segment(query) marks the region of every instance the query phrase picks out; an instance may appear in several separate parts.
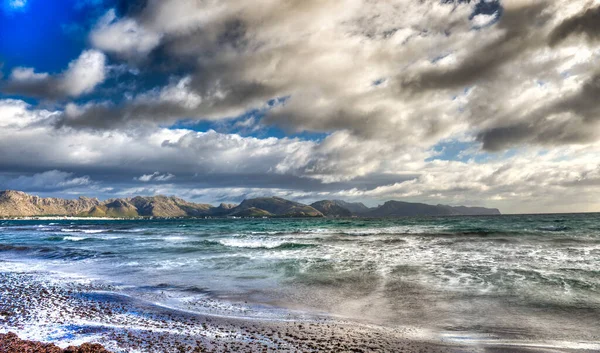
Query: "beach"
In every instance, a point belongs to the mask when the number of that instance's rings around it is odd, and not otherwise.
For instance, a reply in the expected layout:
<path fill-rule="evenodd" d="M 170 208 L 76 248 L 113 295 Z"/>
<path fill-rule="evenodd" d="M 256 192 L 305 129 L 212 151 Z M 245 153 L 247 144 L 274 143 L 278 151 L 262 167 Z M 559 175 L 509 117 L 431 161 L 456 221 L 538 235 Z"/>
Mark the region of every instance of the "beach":
<path fill-rule="evenodd" d="M 242 352 L 282 351 L 357 352 L 466 352 L 471 350 L 453 345 L 446 345 L 441 342 L 425 342 L 412 339 L 410 330 L 395 329 L 344 321 L 323 317 L 286 318 L 267 320 L 201 314 L 170 308 L 115 292 L 110 286 L 78 283 L 70 281 L 47 283 L 48 273 L 0 273 L 0 326 L 2 331 L 19 332 L 22 337 L 35 340 L 52 340 L 62 346 L 78 345 L 88 341 L 99 343 L 113 352 Z"/>
<path fill-rule="evenodd" d="M 600 250 L 596 217 L 589 215 L 566 216 L 531 216 L 420 218 L 393 220 L 329 219 L 307 220 L 222 219 L 218 220 L 4 220 L 0 226 L 0 334 L 14 333 L 21 339 L 53 344 L 63 349 L 88 343 L 100 344 L 110 352 L 470 352 L 600 352 L 597 317 L 600 310 L 595 258 Z"/>

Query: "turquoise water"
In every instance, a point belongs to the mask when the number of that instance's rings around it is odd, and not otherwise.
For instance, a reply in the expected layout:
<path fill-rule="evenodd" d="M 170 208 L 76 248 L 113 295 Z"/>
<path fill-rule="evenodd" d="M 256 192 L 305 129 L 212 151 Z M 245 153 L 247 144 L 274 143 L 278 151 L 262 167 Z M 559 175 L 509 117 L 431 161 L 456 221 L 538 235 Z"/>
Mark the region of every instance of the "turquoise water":
<path fill-rule="evenodd" d="M 103 221 L 27 221 L 7 220 L 0 222 L 0 266 L 22 264 L 36 271 L 56 271 L 110 282 L 130 294 L 201 311 L 201 306 L 193 307 L 194 298 L 210 299 L 226 308 L 229 302 L 256 305 L 253 315 L 284 315 L 286 310 L 325 314 L 382 325 L 415 327 L 451 340 L 499 338 L 568 341 L 599 341 L 600 323 L 600 214 L 575 214 L 571 215 L 544 215 L 379 219 L 247 219 Z"/>

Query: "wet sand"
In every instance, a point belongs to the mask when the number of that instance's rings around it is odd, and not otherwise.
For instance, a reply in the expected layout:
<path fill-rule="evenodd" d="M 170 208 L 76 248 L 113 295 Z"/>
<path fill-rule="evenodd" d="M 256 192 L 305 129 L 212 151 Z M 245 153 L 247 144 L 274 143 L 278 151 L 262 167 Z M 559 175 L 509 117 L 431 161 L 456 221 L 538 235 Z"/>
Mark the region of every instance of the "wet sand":
<path fill-rule="evenodd" d="M 392 328 L 315 316 L 310 318 L 285 317 L 268 319 L 247 317 L 229 317 L 225 315 L 212 315 L 170 308 L 121 293 L 109 285 L 92 283 L 84 281 L 56 281 L 43 273 L 0 273 L 0 333 L 14 332 L 23 339 L 54 343 L 61 347 L 96 342 L 114 352 L 338 352 L 559 352 L 554 350 L 503 346 L 483 347 L 461 346 L 441 341 L 430 341 L 423 339 L 415 339 L 415 333 L 407 328 Z"/>

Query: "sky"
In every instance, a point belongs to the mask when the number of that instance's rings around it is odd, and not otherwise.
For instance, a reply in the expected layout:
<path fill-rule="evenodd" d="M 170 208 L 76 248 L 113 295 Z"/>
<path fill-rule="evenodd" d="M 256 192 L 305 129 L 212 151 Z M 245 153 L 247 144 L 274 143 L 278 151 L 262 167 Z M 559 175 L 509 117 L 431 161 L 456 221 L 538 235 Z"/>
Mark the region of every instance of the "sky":
<path fill-rule="evenodd" d="M 323 199 L 361 201 L 373 206 L 389 200 L 495 207 L 506 213 L 577 212 L 600 211 L 600 0 L 256 0 L 0 0 L 0 189 L 15 189 L 39 195 L 73 198 L 82 195 L 103 199 L 141 195 L 174 195 L 196 202 L 238 202 L 249 197 L 278 196 L 306 203 Z"/>

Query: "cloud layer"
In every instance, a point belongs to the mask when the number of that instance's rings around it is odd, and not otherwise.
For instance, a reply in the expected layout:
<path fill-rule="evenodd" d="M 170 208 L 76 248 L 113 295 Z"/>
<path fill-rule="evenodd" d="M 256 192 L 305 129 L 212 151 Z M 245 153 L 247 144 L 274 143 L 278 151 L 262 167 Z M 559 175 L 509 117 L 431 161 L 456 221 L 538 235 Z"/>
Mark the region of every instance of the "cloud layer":
<path fill-rule="evenodd" d="M 306 200 L 333 197 L 365 199 L 375 202 L 391 198 L 500 206 L 504 211 L 535 212 L 544 204 L 544 210 L 589 210 L 597 208 L 600 123 L 600 70 L 599 5 L 586 0 L 388 1 L 353 0 L 335 1 L 302 0 L 249 2 L 245 1 L 147 0 L 104 11 L 87 36 L 90 47 L 58 73 L 41 73 L 30 67 L 15 67 L 0 87 L 3 93 L 60 102 L 54 105 L 28 104 L 19 98 L 0 100 L 0 142 L 2 171 L 26 173 L 26 178 L 55 169 L 73 174 L 75 178 L 89 175 L 96 193 L 165 192 L 210 200 L 236 200 L 244 195 L 275 194 Z M 561 206 L 548 206 L 559 200 L 569 200 Z M 135 72 L 133 79 L 122 72 Z"/>

